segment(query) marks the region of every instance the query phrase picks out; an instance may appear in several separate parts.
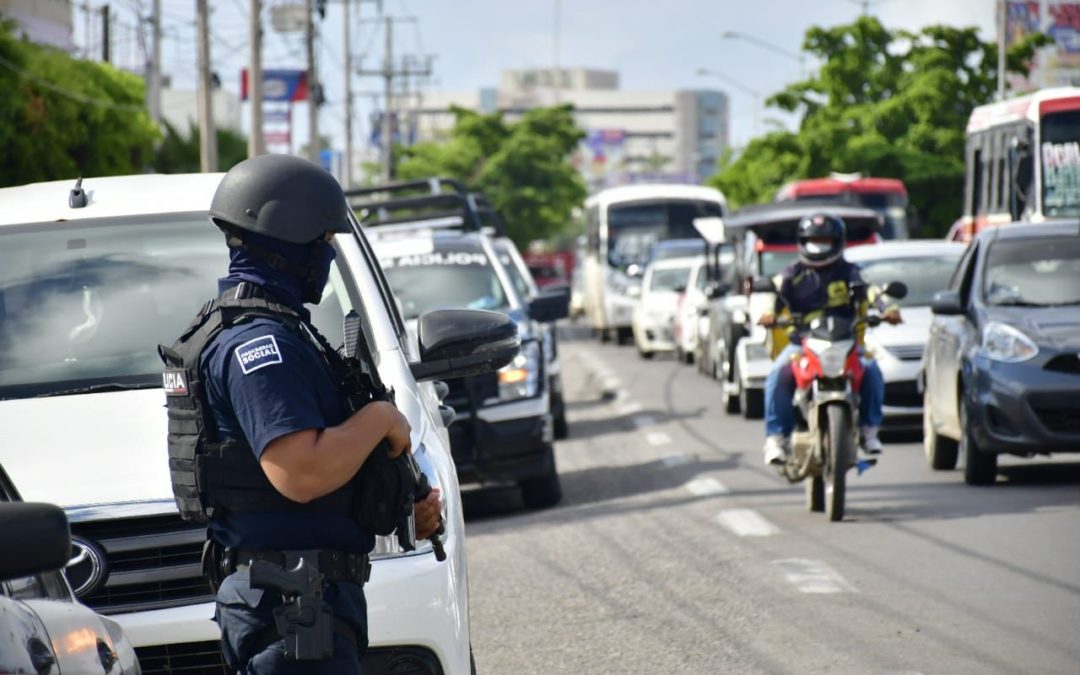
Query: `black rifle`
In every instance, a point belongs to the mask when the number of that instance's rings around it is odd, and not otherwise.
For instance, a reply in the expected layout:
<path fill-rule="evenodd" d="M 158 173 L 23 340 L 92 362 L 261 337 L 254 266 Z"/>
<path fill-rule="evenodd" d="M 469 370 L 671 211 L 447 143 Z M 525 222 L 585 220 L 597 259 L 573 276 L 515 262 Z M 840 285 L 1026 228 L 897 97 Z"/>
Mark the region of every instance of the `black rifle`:
<path fill-rule="evenodd" d="M 384 386 L 374 365 L 374 360 L 362 335 L 362 319 L 355 310 L 350 310 L 343 320 L 344 338 L 343 358 L 352 382 L 347 382 L 346 391 L 363 392 L 361 400 L 350 400 L 349 405 L 353 412 L 378 399 L 393 404 L 393 393 Z M 426 499 L 432 490 L 431 484 L 411 453 L 404 452 L 394 459 L 385 459 L 390 462 L 397 462 L 411 478 L 411 489 L 405 497 L 411 497 L 406 503 L 399 505 L 396 530 L 397 540 L 404 551 L 415 550 L 415 521 L 411 518 L 413 505 Z M 445 561 L 446 555 L 440 535 L 446 532 L 440 514 L 440 521 L 437 530 L 428 538 L 437 561 Z M 388 453 L 388 445 L 384 440 L 374 452 Z M 378 462 L 384 458 L 375 458 Z"/>

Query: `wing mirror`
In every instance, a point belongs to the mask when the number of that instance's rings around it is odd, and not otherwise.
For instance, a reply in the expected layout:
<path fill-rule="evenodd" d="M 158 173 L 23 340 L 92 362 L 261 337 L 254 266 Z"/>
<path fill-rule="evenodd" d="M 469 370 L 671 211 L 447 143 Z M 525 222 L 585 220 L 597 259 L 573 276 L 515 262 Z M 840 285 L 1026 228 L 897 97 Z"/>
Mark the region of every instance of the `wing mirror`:
<path fill-rule="evenodd" d="M 931 301 L 931 312 L 936 315 L 951 316 L 960 315 L 964 313 L 964 309 L 958 292 L 950 290 L 936 292 Z"/>
<path fill-rule="evenodd" d="M 725 296 L 730 293 L 731 287 L 726 283 L 718 281 L 714 281 L 706 285 L 704 289 L 704 293 L 707 298 L 711 300 L 717 299 Z"/>
<path fill-rule="evenodd" d="M 756 277 L 751 284 L 751 291 L 754 293 L 776 293 L 777 291 L 774 282 L 768 277 Z"/>
<path fill-rule="evenodd" d="M 517 326 L 506 314 L 483 310 L 450 309 L 427 312 L 419 318 L 417 333 L 421 361 L 410 363 L 410 369 L 417 381 L 460 378 L 494 371 L 508 364 L 520 351 L 520 339 Z"/>
<path fill-rule="evenodd" d="M 71 546 L 69 525 L 66 515 L 60 507 L 50 504 L 13 502 L 0 505 L 0 536 L 6 548 L 4 555 L 0 556 L 0 581 L 64 568 L 71 559 Z"/>
<path fill-rule="evenodd" d="M 529 315 L 533 320 L 544 323 L 554 322 L 569 316 L 570 286 L 558 286 L 542 291 L 529 302 Z"/>
<path fill-rule="evenodd" d="M 894 281 L 889 283 L 884 287 L 883 292 L 892 298 L 899 300 L 904 298 L 907 296 L 908 290 L 907 286 L 902 282 Z"/>

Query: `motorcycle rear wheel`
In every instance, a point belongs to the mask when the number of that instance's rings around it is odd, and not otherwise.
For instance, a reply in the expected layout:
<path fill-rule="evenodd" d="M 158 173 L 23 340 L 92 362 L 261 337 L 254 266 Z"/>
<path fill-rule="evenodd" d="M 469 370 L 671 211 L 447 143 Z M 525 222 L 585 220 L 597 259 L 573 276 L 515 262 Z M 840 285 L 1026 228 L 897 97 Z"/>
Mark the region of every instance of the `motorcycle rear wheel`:
<path fill-rule="evenodd" d="M 825 510 L 829 520 L 834 522 L 843 520 L 845 505 L 846 473 L 851 464 L 854 452 L 854 437 L 850 410 L 841 405 L 828 405 L 826 409 L 826 421 L 825 436 L 822 440 L 825 453 L 824 474 Z"/>

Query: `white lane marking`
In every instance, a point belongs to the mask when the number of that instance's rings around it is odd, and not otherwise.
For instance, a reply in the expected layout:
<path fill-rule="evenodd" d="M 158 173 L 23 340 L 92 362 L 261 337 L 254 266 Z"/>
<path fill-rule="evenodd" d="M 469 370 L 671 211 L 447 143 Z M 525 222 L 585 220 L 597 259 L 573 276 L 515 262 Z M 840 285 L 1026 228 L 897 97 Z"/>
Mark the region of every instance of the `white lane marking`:
<path fill-rule="evenodd" d="M 665 466 L 670 467 L 685 465 L 691 463 L 691 458 L 684 454 L 677 454 L 662 458 L 661 461 Z"/>
<path fill-rule="evenodd" d="M 639 415 L 633 418 L 633 424 L 639 429 L 655 425 L 656 421 L 654 417 L 647 415 Z"/>
<path fill-rule="evenodd" d="M 717 521 L 738 536 L 757 537 L 771 536 L 781 532 L 777 527 L 754 510 L 748 509 L 732 509 L 723 511 L 717 516 Z"/>
<path fill-rule="evenodd" d="M 646 441 L 653 447 L 671 444 L 672 440 L 669 435 L 663 432 L 648 432 L 645 436 Z"/>
<path fill-rule="evenodd" d="M 855 592 L 855 588 L 838 573 L 822 561 L 806 559 L 786 559 L 772 561 L 774 565 L 778 567 L 790 583 L 795 586 L 798 591 L 805 593 L 828 593 Z"/>
<path fill-rule="evenodd" d="M 692 494 L 696 496 L 709 496 L 725 494 L 729 493 L 728 488 L 715 478 L 708 477 L 691 480 L 685 484 L 685 488 Z"/>

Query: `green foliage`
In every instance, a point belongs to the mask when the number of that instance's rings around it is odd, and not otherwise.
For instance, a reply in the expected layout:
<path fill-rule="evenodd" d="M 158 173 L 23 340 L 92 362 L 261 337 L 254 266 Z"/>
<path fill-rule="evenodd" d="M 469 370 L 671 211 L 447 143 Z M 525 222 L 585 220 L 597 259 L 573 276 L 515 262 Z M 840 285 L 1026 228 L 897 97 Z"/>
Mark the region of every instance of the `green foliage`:
<path fill-rule="evenodd" d="M 518 122 L 507 123 L 499 113 L 483 114 L 455 107 L 456 124 L 446 142 L 426 142 L 402 149 L 397 171 L 399 179 L 408 179 L 441 176 L 456 178 L 485 193 L 506 220 L 510 235 L 521 248 L 534 239 L 549 238 L 562 232 L 570 224 L 570 211 L 584 200 L 586 191 L 578 174 L 567 161 L 584 134 L 574 123 L 571 106 L 558 106 L 528 111 Z"/>
<path fill-rule="evenodd" d="M 144 109 L 144 87 L 141 78 L 106 65 L 73 59 L 65 53 L 25 42 L 11 35 L 12 23 L 3 23 L 0 27 L 0 110 L 0 148 L 4 154 L 0 167 L 0 185 L 15 185 L 87 175 L 115 175 L 142 171 L 150 158 L 153 144 L 160 134 Z"/>
<path fill-rule="evenodd" d="M 187 135 L 181 135 L 169 122 L 164 122 L 165 136 L 155 153 L 153 167 L 156 172 L 165 174 L 182 173 L 198 173 L 201 169 L 200 142 L 200 132 L 194 124 L 190 124 Z M 217 129 L 218 167 L 219 171 L 227 171 L 241 161 L 247 158 L 247 140 L 242 136 L 229 130 Z"/>
<path fill-rule="evenodd" d="M 783 183 L 799 178 L 824 176 L 833 171 L 903 179 L 925 226 L 924 235 L 941 235 L 961 213 L 965 127 L 972 108 L 992 100 L 996 89 L 997 45 L 979 40 L 976 29 L 932 25 L 916 32 L 886 30 L 874 17 L 862 17 L 853 24 L 829 28 L 812 27 L 805 36 L 804 50 L 823 61 L 819 71 L 809 79 L 791 85 L 769 99 L 768 104 L 802 116 L 798 132 L 776 131 L 751 141 L 737 160 L 723 162 L 712 182 L 734 203 L 744 204 L 768 201 Z M 1012 72 L 1026 72 L 1036 48 L 1049 40 L 1040 34 L 1010 49 L 1006 64 Z"/>

